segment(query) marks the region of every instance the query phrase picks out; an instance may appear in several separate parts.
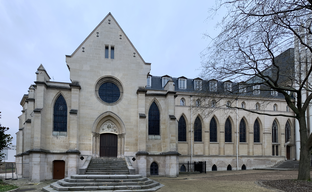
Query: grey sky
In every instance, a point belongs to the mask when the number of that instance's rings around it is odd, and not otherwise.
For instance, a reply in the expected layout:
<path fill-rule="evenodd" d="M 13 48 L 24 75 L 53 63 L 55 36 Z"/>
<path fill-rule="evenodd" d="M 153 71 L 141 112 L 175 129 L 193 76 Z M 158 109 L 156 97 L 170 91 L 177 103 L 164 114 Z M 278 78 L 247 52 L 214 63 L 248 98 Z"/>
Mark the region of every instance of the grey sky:
<path fill-rule="evenodd" d="M 40 64 L 44 66 L 53 81 L 70 82 L 68 70 L 65 61 L 65 55 L 70 55 L 110 11 L 146 62 L 152 63 L 151 75 L 161 76 L 167 74 L 174 77 L 184 76 L 190 78 L 195 78 L 199 76 L 201 63 L 200 52 L 208 46 L 210 40 L 203 36 L 207 33 L 212 36 L 216 35 L 215 21 L 206 18 L 210 15 L 209 11 L 214 5 L 215 1 L 209 0 L 202 0 L 186 1 L 182 0 L 128 1 L 76 1 L 54 0 L 49 1 L 29 0 L 25 1 L 9 0 L 0 0 L 0 67 L 0 110 L 2 114 L 1 124 L 10 128 L 10 132 L 14 137 L 18 129 L 18 117 L 21 113 L 22 108 L 20 104 L 23 94 L 27 94 L 29 86 L 35 82 L 35 73 Z"/>

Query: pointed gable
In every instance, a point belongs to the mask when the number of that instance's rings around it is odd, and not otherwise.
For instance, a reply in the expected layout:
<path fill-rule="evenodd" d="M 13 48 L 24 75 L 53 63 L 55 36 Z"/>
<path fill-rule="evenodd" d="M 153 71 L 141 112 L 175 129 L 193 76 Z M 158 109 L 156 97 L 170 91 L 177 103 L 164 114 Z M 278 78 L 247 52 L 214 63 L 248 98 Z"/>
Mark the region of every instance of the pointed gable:
<path fill-rule="evenodd" d="M 77 55 L 82 53 L 91 54 L 97 54 L 90 51 L 94 51 L 94 49 L 99 48 L 100 50 L 101 45 L 95 45 L 96 42 L 100 42 L 104 45 L 101 46 L 108 46 L 108 48 L 111 44 L 115 44 L 114 41 L 125 41 L 131 46 L 132 50 L 129 50 L 128 54 L 132 56 L 132 57 L 136 57 L 140 58 L 143 63 L 147 65 L 150 65 L 150 63 L 146 63 L 142 57 L 129 39 L 120 26 L 111 13 L 108 13 L 106 16 L 95 28 L 87 37 L 77 48 L 71 55 L 66 55 L 66 59 L 69 70 L 71 67 L 71 61 L 70 63 L 71 58 L 73 58 Z M 102 51 L 103 54 L 105 54 L 105 47 Z M 90 50 L 90 44 L 92 48 Z"/>

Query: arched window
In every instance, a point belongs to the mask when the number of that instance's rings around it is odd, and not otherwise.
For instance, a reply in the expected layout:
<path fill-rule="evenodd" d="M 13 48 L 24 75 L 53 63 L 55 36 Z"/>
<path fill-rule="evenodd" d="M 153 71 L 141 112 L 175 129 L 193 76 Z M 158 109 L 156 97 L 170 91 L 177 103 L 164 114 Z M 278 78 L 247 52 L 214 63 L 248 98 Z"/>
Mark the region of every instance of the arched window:
<path fill-rule="evenodd" d="M 217 171 L 217 166 L 214 164 L 212 167 L 212 171 Z"/>
<path fill-rule="evenodd" d="M 232 166 L 229 164 L 227 167 L 227 171 L 231 171 L 232 170 Z"/>
<path fill-rule="evenodd" d="M 213 117 L 210 122 L 210 142 L 217 142 L 217 126 L 215 118 Z"/>
<path fill-rule="evenodd" d="M 246 107 L 246 106 L 245 102 L 242 102 L 241 104 L 241 108 L 245 109 Z"/>
<path fill-rule="evenodd" d="M 245 164 L 243 164 L 241 169 L 244 170 L 246 170 L 246 168 Z"/>
<path fill-rule="evenodd" d="M 194 141 L 202 141 L 202 126 L 201 121 L 199 117 L 197 117 L 194 124 Z"/>
<path fill-rule="evenodd" d="M 278 125 L 276 121 L 277 120 L 274 120 L 272 126 L 272 142 L 274 143 L 278 143 Z"/>
<path fill-rule="evenodd" d="M 227 101 L 226 106 L 228 108 L 232 107 L 231 106 L 231 102 L 229 101 Z"/>
<path fill-rule="evenodd" d="M 232 142 L 232 130 L 231 123 L 229 119 L 228 117 L 225 123 L 225 142 Z"/>
<path fill-rule="evenodd" d="M 198 99 L 197 98 L 195 105 L 196 103 L 196 107 L 199 107 L 201 104 L 200 100 Z"/>
<path fill-rule="evenodd" d="M 240 142 L 246 142 L 246 125 L 244 120 L 242 119 L 240 122 L 240 131 L 239 129 L 240 135 Z"/>
<path fill-rule="evenodd" d="M 67 132 L 67 107 L 66 102 L 63 96 L 61 94 L 57 99 L 54 105 L 54 112 L 53 117 L 54 115 L 53 124 L 53 131 L 66 132 Z"/>
<path fill-rule="evenodd" d="M 257 102 L 255 106 L 256 110 L 260 110 L 260 104 L 258 103 Z"/>
<path fill-rule="evenodd" d="M 212 108 L 216 107 L 217 103 L 215 100 L 212 100 L 211 103 L 211 107 L 214 107 Z"/>
<path fill-rule="evenodd" d="M 181 116 L 178 123 L 178 141 L 186 141 L 186 124 L 185 120 L 183 116 Z"/>
<path fill-rule="evenodd" d="M 285 143 L 287 143 L 290 139 L 291 129 L 289 121 L 288 120 L 285 126 Z"/>
<path fill-rule="evenodd" d="M 153 162 L 150 167 L 150 175 L 158 175 L 158 166 L 156 162 Z"/>
<path fill-rule="evenodd" d="M 180 101 L 180 105 L 183 106 L 185 106 L 185 99 L 183 97 Z"/>
<path fill-rule="evenodd" d="M 278 111 L 278 107 L 277 104 L 274 104 L 273 107 L 273 111 Z"/>
<path fill-rule="evenodd" d="M 148 134 L 151 135 L 160 135 L 160 115 L 159 110 L 155 102 L 153 102 L 149 110 L 148 123 Z"/>
<path fill-rule="evenodd" d="M 180 172 L 186 172 L 186 168 L 184 164 L 180 167 Z"/>
<path fill-rule="evenodd" d="M 254 142 L 260 142 L 260 125 L 258 120 L 257 118 L 254 124 Z"/>

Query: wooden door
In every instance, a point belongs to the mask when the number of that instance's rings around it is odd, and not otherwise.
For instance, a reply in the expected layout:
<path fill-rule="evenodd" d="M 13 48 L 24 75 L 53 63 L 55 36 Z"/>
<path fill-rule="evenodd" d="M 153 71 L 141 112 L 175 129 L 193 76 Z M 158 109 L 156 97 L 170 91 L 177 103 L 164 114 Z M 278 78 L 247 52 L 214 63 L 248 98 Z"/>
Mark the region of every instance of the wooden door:
<path fill-rule="evenodd" d="M 100 157 L 117 157 L 117 135 L 113 134 L 101 134 L 100 139 Z"/>
<path fill-rule="evenodd" d="M 287 160 L 290 160 L 290 146 L 286 146 L 288 147 L 285 149 L 287 149 L 286 154 Z"/>
<path fill-rule="evenodd" d="M 53 179 L 63 179 L 65 176 L 65 161 L 60 160 L 56 160 L 54 161 L 53 162 Z"/>

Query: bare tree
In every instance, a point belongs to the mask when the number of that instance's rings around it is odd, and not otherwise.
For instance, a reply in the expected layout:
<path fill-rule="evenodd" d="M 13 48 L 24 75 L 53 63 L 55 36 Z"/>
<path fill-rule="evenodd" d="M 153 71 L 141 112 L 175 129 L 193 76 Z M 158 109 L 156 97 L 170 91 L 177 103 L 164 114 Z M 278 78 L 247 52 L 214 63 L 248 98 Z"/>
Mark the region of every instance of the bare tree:
<path fill-rule="evenodd" d="M 222 29 L 221 33 L 214 39 L 212 44 L 203 54 L 203 76 L 223 81 L 228 80 L 236 82 L 245 81 L 247 86 L 254 86 L 259 85 L 261 91 L 276 91 L 284 97 L 288 105 L 294 113 L 293 117 L 297 119 L 299 123 L 300 135 L 300 160 L 298 178 L 300 180 L 310 180 L 310 168 L 309 170 L 310 151 L 312 148 L 312 133 L 309 137 L 307 126 L 306 112 L 312 99 L 312 79 L 311 75 L 312 69 L 311 61 L 312 51 L 312 30 L 311 26 L 312 22 L 312 0 L 220 0 L 216 10 L 227 8 L 227 14 L 223 19 L 220 25 Z M 293 62 L 286 61 L 282 58 L 276 57 L 287 49 L 295 47 Z M 238 97 L 238 94 L 232 94 L 233 97 Z M 265 113 L 259 113 L 263 115 L 272 115 Z"/>

